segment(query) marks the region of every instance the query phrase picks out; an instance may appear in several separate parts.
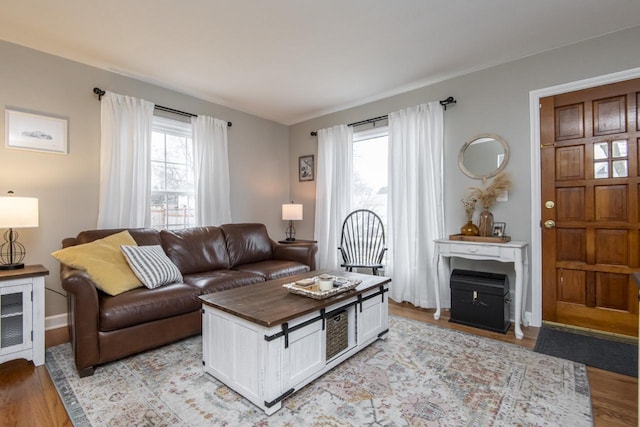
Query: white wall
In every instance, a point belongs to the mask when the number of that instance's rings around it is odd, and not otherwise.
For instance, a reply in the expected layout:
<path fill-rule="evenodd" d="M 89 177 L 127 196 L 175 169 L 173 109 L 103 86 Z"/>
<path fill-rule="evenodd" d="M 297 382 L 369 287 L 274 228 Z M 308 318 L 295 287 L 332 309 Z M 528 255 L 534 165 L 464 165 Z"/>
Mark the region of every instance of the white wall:
<path fill-rule="evenodd" d="M 446 235 L 458 233 L 465 217 L 459 201 L 469 187 L 478 185 L 479 181 L 470 180 L 458 169 L 457 158 L 460 147 L 474 135 L 485 133 L 496 133 L 505 138 L 511 148 L 511 158 L 506 169 L 514 183 L 507 202 L 496 204 L 492 209 L 496 221 L 507 222 L 507 233 L 514 240 L 530 241 L 532 217 L 530 179 L 532 167 L 530 155 L 529 108 L 529 91 L 633 68 L 640 66 L 640 26 L 630 29 L 451 79 L 400 95 L 296 124 L 290 128 L 291 151 L 290 156 L 291 198 L 306 205 L 304 220 L 296 226 L 300 238 L 313 238 L 315 181 L 302 183 L 297 182 L 297 156 L 317 153 L 317 138 L 309 135 L 310 131 L 379 116 L 408 107 L 453 96 L 459 102 L 445 111 L 445 144 L 444 163 Z M 482 265 L 486 270 L 508 272 L 512 267 L 497 264 Z M 458 266 L 467 267 L 469 262 L 457 262 Z"/>
<path fill-rule="evenodd" d="M 26 263 L 44 265 L 51 271 L 45 282 L 47 287 L 63 293 L 59 279 L 59 264 L 49 253 L 59 249 L 63 238 L 77 235 L 79 231 L 95 228 L 97 220 L 99 177 L 100 103 L 91 90 L 95 87 L 148 100 L 157 104 L 197 114 L 204 114 L 233 122 L 228 134 L 231 183 L 231 208 L 234 222 L 261 222 L 266 224 L 272 237 L 277 239 L 284 236 L 285 225 L 280 219 L 280 205 L 289 199 L 289 135 L 287 126 L 279 124 L 133 79 L 5 42 L 0 42 L 0 103 L 2 107 L 10 106 L 69 117 L 69 151 L 68 156 L 9 149 L 0 143 L 0 195 L 14 189 L 17 195 L 38 197 L 40 205 L 40 226 L 35 229 L 19 229 L 20 239 L 27 249 Z M 66 312 L 66 301 L 63 296 L 46 291 L 46 315 L 50 316 Z M 5 133 L 4 113 L 0 117 L 0 132 Z"/>
<path fill-rule="evenodd" d="M 454 96 L 459 102 L 445 112 L 445 210 L 447 214 L 446 234 L 457 233 L 465 218 L 459 201 L 468 188 L 479 183 L 464 176 L 457 168 L 458 150 L 471 136 L 482 133 L 498 133 L 510 143 L 512 156 L 507 169 L 515 183 L 507 202 L 496 205 L 493 210 L 497 221 L 507 221 L 507 230 L 514 240 L 530 241 L 531 229 L 529 123 L 528 95 L 530 91 L 640 66 L 640 26 L 602 37 L 448 80 L 417 90 L 287 127 L 192 97 L 116 74 L 0 41 L 0 105 L 17 107 L 69 117 L 69 154 L 65 156 L 7 149 L 0 143 L 0 194 L 13 189 L 18 195 L 39 197 L 40 203 L 40 228 L 20 230 L 21 240 L 27 248 L 26 262 L 44 264 L 51 272 L 46 281 L 47 287 L 61 291 L 58 275 L 58 263 L 50 256 L 64 238 L 95 227 L 98 207 L 99 127 L 100 105 L 92 91 L 94 87 L 146 99 L 158 104 L 198 114 L 205 114 L 233 122 L 233 126 L 229 131 L 229 148 L 232 194 L 232 213 L 234 222 L 249 221 L 265 222 L 273 238 L 283 236 L 286 225 L 280 220 L 280 204 L 289 200 L 304 203 L 304 220 L 296 224 L 297 238 L 313 238 L 316 181 L 298 182 L 297 161 L 300 155 L 317 154 L 317 139 L 309 135 L 310 131 L 378 116 L 422 103 Z M 46 291 L 46 316 L 55 315 L 67 311 L 64 297 Z M 0 129 L 4 134 L 4 115 L 0 115 Z M 492 270 L 500 270 L 504 266 L 494 265 Z"/>

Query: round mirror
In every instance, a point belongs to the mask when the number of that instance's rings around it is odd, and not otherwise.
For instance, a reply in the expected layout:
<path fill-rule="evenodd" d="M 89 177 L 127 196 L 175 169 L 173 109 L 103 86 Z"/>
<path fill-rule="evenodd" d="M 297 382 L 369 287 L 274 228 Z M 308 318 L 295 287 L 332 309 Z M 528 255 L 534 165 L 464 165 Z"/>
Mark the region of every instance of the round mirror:
<path fill-rule="evenodd" d="M 509 158 L 509 148 L 507 142 L 500 136 L 493 134 L 484 134 L 476 136 L 464 144 L 459 153 L 458 159 L 460 168 L 463 173 L 471 178 L 485 180 L 496 175 L 505 169 Z"/>

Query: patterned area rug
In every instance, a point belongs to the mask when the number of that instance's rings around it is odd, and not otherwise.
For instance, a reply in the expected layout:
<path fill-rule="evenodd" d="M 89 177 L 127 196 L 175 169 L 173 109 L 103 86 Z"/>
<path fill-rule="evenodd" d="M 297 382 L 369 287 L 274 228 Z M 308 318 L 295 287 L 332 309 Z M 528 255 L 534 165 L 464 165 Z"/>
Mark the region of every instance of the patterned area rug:
<path fill-rule="evenodd" d="M 201 340 L 199 336 L 99 367 L 93 376 L 80 379 L 75 371 L 70 344 L 64 344 L 46 350 L 46 365 L 75 426 L 240 426 L 363 426 L 367 425 L 456 426 L 493 426 L 529 425 L 592 426 L 590 393 L 585 365 L 536 353 L 521 347 L 402 318 L 390 316 L 390 332 L 385 340 L 379 340 L 350 359 L 283 401 L 283 408 L 269 417 L 246 400 L 209 375 L 203 373 L 201 362 Z"/>

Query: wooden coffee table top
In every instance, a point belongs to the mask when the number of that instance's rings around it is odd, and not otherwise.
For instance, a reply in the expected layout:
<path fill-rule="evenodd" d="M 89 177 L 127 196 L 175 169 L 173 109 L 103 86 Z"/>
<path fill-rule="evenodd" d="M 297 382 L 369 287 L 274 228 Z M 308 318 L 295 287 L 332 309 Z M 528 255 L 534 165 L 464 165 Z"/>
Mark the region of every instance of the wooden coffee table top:
<path fill-rule="evenodd" d="M 200 298 L 204 304 L 265 327 L 270 327 L 278 325 L 312 312 L 316 311 L 380 286 L 388 283 L 392 280 L 387 277 L 361 274 L 342 271 L 313 271 L 311 272 L 213 293 L 201 296 Z M 283 285 L 305 278 L 317 276 L 324 273 L 363 281 L 356 288 L 322 300 L 318 300 L 289 292 Z"/>

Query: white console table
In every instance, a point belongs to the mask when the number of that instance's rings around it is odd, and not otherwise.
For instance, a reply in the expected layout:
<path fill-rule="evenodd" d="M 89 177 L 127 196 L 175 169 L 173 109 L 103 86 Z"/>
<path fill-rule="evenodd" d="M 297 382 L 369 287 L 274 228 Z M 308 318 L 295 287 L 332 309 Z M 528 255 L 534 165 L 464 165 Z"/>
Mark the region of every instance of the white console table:
<path fill-rule="evenodd" d="M 515 335 L 517 339 L 522 339 L 524 335 L 521 328 L 521 322 L 526 325 L 524 314 L 525 309 L 524 298 L 527 294 L 528 282 L 528 261 L 527 242 L 513 241 L 505 243 L 479 242 L 438 239 L 435 243 L 434 263 L 436 267 L 437 278 L 440 283 L 448 282 L 450 275 L 450 257 L 456 257 L 474 260 L 489 260 L 514 263 L 515 277 L 515 299 L 514 322 Z M 437 282 L 435 287 L 436 303 L 436 311 L 433 318 L 439 319 L 441 311 L 440 286 Z"/>

